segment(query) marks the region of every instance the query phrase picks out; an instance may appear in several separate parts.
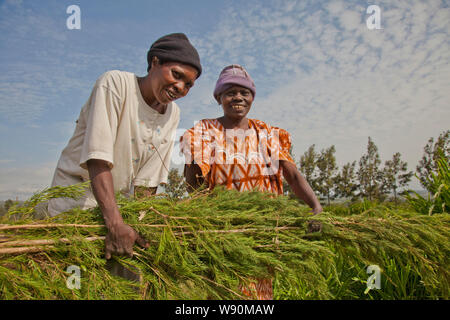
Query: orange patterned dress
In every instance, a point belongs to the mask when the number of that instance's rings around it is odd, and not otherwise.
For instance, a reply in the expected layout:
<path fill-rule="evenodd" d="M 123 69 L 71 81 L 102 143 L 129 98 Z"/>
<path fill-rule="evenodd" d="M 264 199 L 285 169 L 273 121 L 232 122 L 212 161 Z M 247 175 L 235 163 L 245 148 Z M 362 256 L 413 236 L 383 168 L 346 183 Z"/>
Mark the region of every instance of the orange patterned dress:
<path fill-rule="evenodd" d="M 219 185 L 223 185 L 230 189 L 235 189 L 239 191 L 249 191 L 255 189 L 283 195 L 282 180 L 282 170 L 279 164 L 280 159 L 295 163 L 289 153 L 291 145 L 291 138 L 288 132 L 282 129 L 268 125 L 262 121 L 254 119 L 248 119 L 249 130 L 241 130 L 225 129 L 217 119 L 205 119 L 196 123 L 194 127 L 186 131 L 180 140 L 180 147 L 185 156 L 187 164 L 195 163 L 199 166 L 210 188 Z"/>
<path fill-rule="evenodd" d="M 186 159 L 186 164 L 196 163 L 200 168 L 204 177 L 210 188 L 219 185 L 223 185 L 230 189 L 235 189 L 239 191 L 247 191 L 254 190 L 265 191 L 280 195 L 283 194 L 282 179 L 282 170 L 279 164 L 280 159 L 295 163 L 289 153 L 291 145 L 291 138 L 288 132 L 282 129 L 271 126 L 259 120 L 253 119 L 248 120 L 249 130 L 226 130 L 217 119 L 205 119 L 196 123 L 193 128 L 186 131 L 180 140 L 180 148 Z M 240 285 L 240 291 L 246 296 L 253 299 L 264 300 L 273 299 L 272 279 L 253 279 L 248 286 Z"/>

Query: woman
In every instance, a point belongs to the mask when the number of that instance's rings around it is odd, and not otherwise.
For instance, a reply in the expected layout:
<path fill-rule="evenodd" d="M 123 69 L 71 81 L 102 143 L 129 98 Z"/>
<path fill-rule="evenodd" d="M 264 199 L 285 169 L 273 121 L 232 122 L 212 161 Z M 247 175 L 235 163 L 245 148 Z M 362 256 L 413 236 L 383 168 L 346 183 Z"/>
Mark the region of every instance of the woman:
<path fill-rule="evenodd" d="M 155 191 L 159 184 L 167 180 L 167 172 L 174 143 L 172 139 L 179 122 L 179 109 L 174 101 L 188 94 L 202 70 L 198 53 L 183 33 L 165 35 L 153 43 L 147 55 L 148 67 L 146 76 L 140 78 L 133 73 L 115 70 L 107 72 L 98 79 L 87 102 L 81 110 L 73 136 L 62 153 L 55 171 L 52 186 L 65 186 L 91 180 L 92 190 L 88 190 L 85 196 L 77 200 L 65 198 L 53 199 L 49 202 L 49 214 L 53 216 L 75 207 L 85 209 L 100 206 L 108 232 L 105 240 L 106 260 L 113 254 L 132 256 L 134 242 L 144 247 L 148 245 L 130 226 L 124 223 L 115 199 L 115 192 L 133 194 L 137 189 Z"/>
<path fill-rule="evenodd" d="M 304 201 L 311 207 L 314 214 L 319 214 L 323 210 L 313 191 L 305 179 L 300 173 L 289 153 L 291 145 L 291 139 L 289 133 L 282 129 L 271 126 L 259 120 L 247 118 L 255 96 L 256 91 L 254 83 L 250 76 L 242 66 L 236 65 L 230 65 L 223 69 L 216 84 L 213 96 L 222 107 L 224 115 L 216 119 L 204 119 L 200 121 L 192 128 L 184 133 L 180 145 L 186 159 L 186 163 L 184 172 L 186 180 L 191 190 L 198 188 L 204 182 L 209 188 L 213 188 L 217 185 L 223 185 L 230 189 L 244 191 L 256 189 L 280 195 L 283 194 L 282 176 L 286 179 L 296 196 Z M 271 281 L 263 279 L 256 284 L 257 298 L 271 298 Z"/>

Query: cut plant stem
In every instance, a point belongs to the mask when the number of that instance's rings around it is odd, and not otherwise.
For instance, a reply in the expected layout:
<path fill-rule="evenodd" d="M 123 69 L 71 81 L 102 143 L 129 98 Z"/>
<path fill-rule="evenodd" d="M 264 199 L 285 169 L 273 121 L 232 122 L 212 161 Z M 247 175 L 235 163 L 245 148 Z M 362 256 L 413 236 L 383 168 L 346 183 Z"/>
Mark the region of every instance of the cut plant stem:
<path fill-rule="evenodd" d="M 0 243 L 0 248 L 6 247 L 23 246 L 44 245 L 55 244 L 60 242 L 63 243 L 70 243 L 76 241 L 92 241 L 103 240 L 106 238 L 103 236 L 92 236 L 94 237 L 80 238 L 74 238 L 70 239 L 66 238 L 57 239 L 57 240 L 48 239 L 26 240 L 11 241 Z"/>
<path fill-rule="evenodd" d="M 32 253 L 45 251 L 50 249 L 54 249 L 54 246 L 39 246 L 37 247 L 20 247 L 4 248 L 0 248 L 0 254 L 15 254 Z"/>

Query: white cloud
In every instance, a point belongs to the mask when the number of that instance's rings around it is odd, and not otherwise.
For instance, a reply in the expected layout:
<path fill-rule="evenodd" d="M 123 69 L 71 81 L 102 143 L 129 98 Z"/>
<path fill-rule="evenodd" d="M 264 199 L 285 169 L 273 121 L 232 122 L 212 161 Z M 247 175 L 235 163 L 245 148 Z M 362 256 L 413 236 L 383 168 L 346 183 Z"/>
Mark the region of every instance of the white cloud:
<path fill-rule="evenodd" d="M 256 1 L 244 3 L 238 7 L 228 6 L 215 26 L 201 34 L 189 37 L 199 51 L 205 71 L 188 96 L 179 101 L 181 109 L 181 127 L 190 128 L 196 119 L 220 117 L 221 110 L 212 97 L 215 81 L 224 66 L 234 63 L 244 64 L 254 79 L 257 87 L 256 99 L 250 116 L 287 129 L 292 135 L 295 155 L 299 156 L 313 143 L 320 149 L 335 144 L 339 164 L 359 159 L 366 147 L 368 135 L 372 137 L 378 146 L 383 161 L 389 159 L 398 150 L 413 170 L 422 154 L 422 149 L 429 137 L 436 137 L 449 126 L 450 111 L 448 107 L 450 78 L 450 8 L 446 8 L 441 1 L 416 2 L 404 1 L 380 1 L 382 30 L 368 30 L 366 24 L 365 3 L 351 4 L 344 1 L 317 2 L 313 1 L 281 1 L 260 3 Z M 63 62 L 41 66 L 25 65 L 27 73 L 16 66 L 10 65 L 11 74 L 0 76 L 0 115 L 8 119 L 31 119 L 46 110 L 52 98 L 75 87 L 87 92 L 92 84 L 83 79 L 70 77 L 58 64 L 74 70 L 92 65 L 90 61 L 102 61 L 105 66 L 117 65 L 135 70 L 145 55 L 142 48 L 122 47 L 106 54 L 73 52 Z M 46 35 L 52 39 L 55 52 L 64 52 L 64 34 Z M 29 75 L 49 90 L 44 94 L 34 88 L 33 82 L 23 80 Z M 52 32 L 51 22 L 44 19 L 40 29 L 41 35 Z M 67 123 L 57 129 L 63 135 L 68 135 L 74 125 Z M 15 31 L 19 35 L 27 32 L 29 27 L 20 27 Z M 12 183 L 16 188 L 25 188 L 27 182 L 23 179 L 22 184 Z M 14 173 L 2 171 L 12 181 L 18 169 Z M 43 50 L 42 55 L 49 61 L 50 51 Z M 53 173 L 53 168 L 45 173 L 48 181 Z M 0 30 L 6 24 L 0 20 Z M 43 67 L 51 69 L 43 74 Z"/>
<path fill-rule="evenodd" d="M 361 20 L 361 13 L 363 12 L 359 11 L 359 12 L 355 10 L 357 8 L 353 8 L 350 10 L 347 9 L 339 14 L 340 22 L 340 23 L 344 28 L 346 30 L 352 31 L 359 28 L 363 28 L 365 27 Z"/>
<path fill-rule="evenodd" d="M 309 10 L 299 9 L 288 1 L 281 1 L 275 6 L 251 4 L 252 10 L 233 11 L 218 23 L 220 27 L 205 35 L 207 46 L 201 41 L 200 46 L 204 53 L 205 60 L 216 69 L 237 61 L 245 61 L 247 56 L 253 56 L 252 63 L 246 67 L 255 80 L 257 88 L 257 95 L 250 116 L 284 127 L 292 134 L 295 154 L 300 155 L 313 143 L 323 148 L 333 144 L 337 146 L 337 156 L 340 163 L 359 159 L 365 149 L 368 135 L 374 138 L 379 147 L 383 160 L 389 159 L 394 152 L 400 151 L 409 163 L 410 170 L 414 168 L 422 153 L 422 148 L 429 137 L 437 135 L 448 127 L 450 94 L 448 88 L 450 84 L 449 8 L 443 8 L 440 1 L 432 1 L 425 4 L 403 1 L 380 3 L 383 30 L 367 30 L 365 7 L 361 5 L 350 5 L 343 1 L 332 1 L 315 10 L 312 2 L 304 2 Z M 193 114 L 197 111 L 189 106 L 188 110 Z M 210 78 L 217 80 L 218 73 Z M 336 28 L 336 21 L 343 30 Z M 252 42 L 245 41 L 253 36 Z"/>
<path fill-rule="evenodd" d="M 12 199 L 15 200 L 17 196 L 19 200 L 24 200 L 30 197 L 34 193 L 45 188 L 50 186 L 51 180 L 53 176 L 54 169 L 56 168 L 56 163 L 40 163 L 32 166 L 20 167 L 0 168 L 0 200 Z"/>
<path fill-rule="evenodd" d="M 99 44 L 97 37 L 110 34 L 112 26 L 99 22 L 95 24 L 95 32 L 84 31 L 83 37 L 76 37 L 74 32 L 67 29 L 63 19 L 59 19 L 55 12 L 61 12 L 61 17 L 65 17 L 66 13 L 64 5 L 59 4 L 48 7 L 51 12 L 47 13 L 25 4 L 9 2 L 0 5 L 0 58 L 7 62 L 0 64 L 0 119 L 10 123 L 22 123 L 29 124 L 39 119 L 44 113 L 60 107 L 69 108 L 70 102 L 66 98 L 77 94 L 84 95 L 87 100 L 94 81 L 104 72 L 111 69 L 119 69 L 135 72 L 139 70 L 138 65 L 142 66 L 140 70 L 145 71 L 145 57 L 147 48 L 141 47 L 137 48 L 123 41 L 105 50 L 103 44 Z M 93 79 L 92 70 L 99 70 Z M 86 23 L 90 18 L 83 18 Z"/>

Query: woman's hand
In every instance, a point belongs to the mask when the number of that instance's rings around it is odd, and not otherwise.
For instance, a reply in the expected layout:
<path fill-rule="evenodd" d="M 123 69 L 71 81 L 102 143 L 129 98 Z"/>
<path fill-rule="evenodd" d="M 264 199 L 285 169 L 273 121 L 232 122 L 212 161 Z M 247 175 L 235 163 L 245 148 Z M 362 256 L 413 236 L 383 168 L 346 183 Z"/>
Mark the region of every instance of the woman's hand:
<path fill-rule="evenodd" d="M 115 199 L 113 181 L 111 170 L 107 162 L 102 160 L 92 159 L 87 162 L 88 169 L 93 192 L 104 218 L 106 227 L 108 230 L 105 240 L 105 258 L 110 259 L 112 254 L 133 256 L 133 244 L 136 242 L 144 248 L 148 248 L 148 243 L 132 228 L 129 225 L 125 224 L 117 206 Z"/>
<path fill-rule="evenodd" d="M 316 215 L 322 212 L 323 210 L 322 206 L 319 203 L 318 205 L 312 208 L 312 212 L 315 216 Z"/>
<path fill-rule="evenodd" d="M 322 223 L 319 221 L 315 220 L 312 220 L 308 221 L 307 229 L 307 233 L 309 233 L 320 232 L 322 229 Z"/>
<path fill-rule="evenodd" d="M 309 233 L 320 232 L 322 229 L 322 224 L 320 221 L 316 220 L 312 220 L 308 221 L 308 227 L 307 233 Z M 312 211 L 312 212 L 314 216 L 322 212 L 323 210 L 322 206 L 319 204 L 313 208 Z"/>
<path fill-rule="evenodd" d="M 202 172 L 200 168 L 197 164 L 185 164 L 184 172 L 184 176 L 186 180 L 188 193 L 189 192 L 190 193 L 194 191 L 200 187 L 205 181 L 205 180 L 202 175 Z"/>

